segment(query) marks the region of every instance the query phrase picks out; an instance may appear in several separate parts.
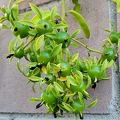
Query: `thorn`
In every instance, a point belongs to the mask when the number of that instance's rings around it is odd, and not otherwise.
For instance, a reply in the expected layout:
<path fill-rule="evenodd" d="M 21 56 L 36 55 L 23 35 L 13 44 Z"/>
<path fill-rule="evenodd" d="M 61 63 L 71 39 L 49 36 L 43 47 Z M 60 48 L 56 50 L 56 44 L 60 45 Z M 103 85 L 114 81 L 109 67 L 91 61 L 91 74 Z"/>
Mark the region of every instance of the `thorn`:
<path fill-rule="evenodd" d="M 5 58 L 10 58 L 15 54 L 11 54 L 7 55 L 7 57 Z"/>
<path fill-rule="evenodd" d="M 41 101 L 40 103 L 36 105 L 36 109 L 40 108 L 43 104 Z"/>

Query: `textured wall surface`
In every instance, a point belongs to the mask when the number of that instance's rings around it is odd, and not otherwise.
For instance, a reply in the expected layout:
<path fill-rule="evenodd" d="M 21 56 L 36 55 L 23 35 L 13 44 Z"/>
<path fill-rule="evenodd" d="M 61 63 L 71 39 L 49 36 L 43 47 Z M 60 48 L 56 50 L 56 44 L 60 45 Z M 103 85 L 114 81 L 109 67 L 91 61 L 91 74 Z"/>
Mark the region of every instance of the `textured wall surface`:
<path fill-rule="evenodd" d="M 7 48 L 9 41 L 13 39 L 14 38 L 10 31 L 8 30 L 0 30 L 0 46 L 1 44 L 0 51 L 1 58 L 0 61 L 0 95 L 0 120 L 28 120 L 26 119 L 33 120 L 41 119 L 46 120 L 52 119 L 54 118 L 50 115 L 43 115 L 46 111 L 44 107 L 41 108 L 37 110 L 35 109 L 36 103 L 30 103 L 28 102 L 28 98 L 33 97 L 38 97 L 40 94 L 39 90 L 36 84 L 36 93 L 33 93 L 31 89 L 32 84 L 26 84 L 26 79 L 23 75 L 19 73 L 15 65 L 16 60 L 15 58 L 10 66 L 9 64 L 9 60 L 5 59 L 5 54 L 7 54 Z M 119 21 L 120 17 L 119 13 L 116 18 L 115 4 L 110 2 L 109 0 L 81 0 L 80 2 L 82 6 L 81 11 L 82 16 L 85 18 L 90 28 L 91 32 L 91 37 L 87 40 L 84 36 L 82 32 L 81 33 L 78 37 L 78 39 L 92 48 L 97 49 L 99 48 L 102 43 L 102 40 L 106 38 L 108 34 L 108 33 L 104 31 L 104 28 L 110 29 L 109 22 L 109 20 L 111 20 L 116 24 L 118 24 L 118 32 L 120 28 Z M 86 120 L 99 120 L 103 119 L 104 120 L 111 119 L 120 120 L 119 113 L 119 91 L 119 81 L 118 83 L 119 78 L 118 74 L 115 73 L 113 69 L 109 69 L 108 76 L 112 78 L 108 81 L 100 82 L 102 83 L 97 84 L 97 88 L 95 90 L 91 88 L 88 90 L 90 94 L 94 101 L 94 99 L 98 98 L 98 103 L 95 107 L 91 109 L 87 109 L 85 112 L 86 116 Z M 58 8 L 59 13 L 61 13 L 61 1 L 59 0 L 25 0 L 24 2 L 19 5 L 21 12 L 29 10 L 29 3 L 33 3 L 37 5 L 42 9 L 47 10 L 52 8 L 53 6 L 57 6 Z M 68 14 L 67 19 L 67 21 L 69 25 L 69 33 L 72 33 L 77 27 L 78 29 L 78 25 L 71 15 Z M 78 51 L 82 59 L 83 56 L 87 57 L 88 53 L 85 49 L 80 46 L 80 48 L 76 50 L 74 50 L 71 46 L 71 50 L 73 53 Z M 66 0 L 67 6 L 67 10 L 73 8 L 73 4 L 69 1 L 71 0 Z M 1 1 L 3 2 L 0 2 L 0 7 L 3 5 L 7 5 L 8 0 Z M 70 116 L 70 118 L 69 119 L 67 115 L 64 115 L 67 117 L 63 118 L 59 118 L 62 120 L 64 119 L 68 119 L 72 120 L 74 116 Z M 24 66 L 25 61 L 22 61 L 22 65 Z M 43 114 L 38 114 L 38 113 L 42 113 Z"/>

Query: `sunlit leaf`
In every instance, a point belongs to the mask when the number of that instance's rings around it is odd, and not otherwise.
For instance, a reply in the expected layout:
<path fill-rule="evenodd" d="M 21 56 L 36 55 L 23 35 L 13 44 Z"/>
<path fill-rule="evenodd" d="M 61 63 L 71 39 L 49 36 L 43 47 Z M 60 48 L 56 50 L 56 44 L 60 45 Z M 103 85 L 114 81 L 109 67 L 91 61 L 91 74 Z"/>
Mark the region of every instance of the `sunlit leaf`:
<path fill-rule="evenodd" d="M 83 95 L 82 93 L 78 92 L 78 96 L 81 104 L 82 103 L 84 102 Z"/>
<path fill-rule="evenodd" d="M 37 66 L 37 62 L 31 62 L 26 65 L 29 67 L 36 67 Z"/>
<path fill-rule="evenodd" d="M 34 24 L 28 20 L 20 20 L 17 22 L 19 22 L 25 25 L 29 26 L 34 27 Z"/>
<path fill-rule="evenodd" d="M 23 19 L 24 20 L 29 20 L 30 16 L 31 18 L 32 12 L 31 10 L 30 12 L 26 13 Z"/>
<path fill-rule="evenodd" d="M 20 4 L 18 3 L 25 1 L 23 0 L 15 0 L 14 4 Z"/>
<path fill-rule="evenodd" d="M 92 108 L 93 107 L 97 104 L 98 100 L 97 99 L 91 103 L 87 106 L 85 107 L 88 108 Z"/>
<path fill-rule="evenodd" d="M 75 62 L 76 62 L 77 58 L 78 60 L 79 53 L 77 53 L 73 55 L 70 59 L 69 63 L 72 64 Z"/>
<path fill-rule="evenodd" d="M 31 3 L 30 2 L 30 6 L 33 12 L 41 19 L 43 18 L 43 15 L 40 9 L 35 5 Z"/>
<path fill-rule="evenodd" d="M 78 85 L 74 77 L 72 76 L 67 76 L 67 81 L 71 83 L 69 84 L 75 85 L 73 86 L 78 86 Z"/>
<path fill-rule="evenodd" d="M 70 10 L 69 12 L 75 19 L 79 24 L 83 31 L 87 39 L 88 38 L 90 37 L 90 31 L 88 26 L 84 18 L 77 12 L 73 10 Z"/>
<path fill-rule="evenodd" d="M 44 35 L 41 35 L 40 38 L 39 36 L 35 42 L 35 45 L 36 51 L 40 49 L 44 41 Z"/>
<path fill-rule="evenodd" d="M 66 24 L 60 23 L 61 24 L 56 24 L 54 27 L 54 29 L 62 29 L 68 27 Z"/>
<path fill-rule="evenodd" d="M 62 102 L 63 105 L 66 110 L 70 112 L 74 112 L 74 109 L 68 104 L 64 102 Z"/>
<path fill-rule="evenodd" d="M 29 80 L 33 82 L 38 82 L 43 80 L 43 78 L 35 76 L 30 76 L 32 77 L 28 77 Z"/>
<path fill-rule="evenodd" d="M 19 15 L 18 10 L 18 5 L 13 5 L 11 9 L 12 14 L 14 19 L 17 21 L 18 19 L 18 13 Z"/>
<path fill-rule="evenodd" d="M 75 38 L 80 32 L 80 29 L 77 29 L 71 36 L 71 38 Z"/>
<path fill-rule="evenodd" d="M 17 63 L 17 67 L 20 72 L 25 76 L 26 76 L 24 72 L 23 68 L 21 68 L 20 64 L 20 60 L 18 60 Z"/>
<path fill-rule="evenodd" d="M 57 7 L 56 6 L 52 8 L 51 13 L 51 19 L 52 21 L 55 17 L 57 13 Z"/>
<path fill-rule="evenodd" d="M 30 102 L 37 102 L 41 101 L 41 98 L 35 98 L 33 97 L 28 100 Z"/>
<path fill-rule="evenodd" d="M 66 77 L 59 77 L 61 78 L 57 78 L 57 80 L 62 81 L 66 81 L 67 80 Z"/>
<path fill-rule="evenodd" d="M 54 82 L 54 85 L 57 90 L 61 92 L 64 92 L 63 88 L 56 82 Z"/>
<path fill-rule="evenodd" d="M 60 45 L 56 45 L 53 49 L 51 53 L 51 56 L 57 56 L 55 55 L 59 54 L 59 52 L 60 52 L 62 48 L 62 44 L 58 44 Z"/>
<path fill-rule="evenodd" d="M 32 86 L 32 90 L 35 94 L 36 93 L 35 88 L 35 83 L 34 82 Z"/>

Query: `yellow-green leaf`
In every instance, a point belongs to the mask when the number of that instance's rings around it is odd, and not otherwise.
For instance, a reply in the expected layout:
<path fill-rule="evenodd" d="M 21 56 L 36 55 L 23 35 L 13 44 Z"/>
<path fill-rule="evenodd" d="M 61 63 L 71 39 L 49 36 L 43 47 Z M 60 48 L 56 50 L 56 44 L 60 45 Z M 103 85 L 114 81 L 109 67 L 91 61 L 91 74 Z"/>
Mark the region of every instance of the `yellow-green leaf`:
<path fill-rule="evenodd" d="M 56 82 L 54 82 L 54 85 L 57 90 L 61 92 L 64 92 L 63 88 Z"/>
<path fill-rule="evenodd" d="M 42 12 L 40 10 L 37 6 L 31 3 L 30 2 L 30 6 L 33 12 L 41 19 L 43 18 Z"/>
<path fill-rule="evenodd" d="M 91 103 L 87 106 L 85 107 L 88 108 L 92 108 L 93 107 L 97 104 L 98 100 L 97 99 Z"/>
<path fill-rule="evenodd" d="M 79 24 L 83 31 L 87 39 L 88 38 L 90 37 L 90 31 L 88 26 L 84 18 L 77 12 L 73 10 L 70 10 L 69 12 L 75 19 Z"/>
<path fill-rule="evenodd" d="M 63 105 L 66 110 L 70 112 L 73 112 L 74 110 L 70 105 L 64 102 L 62 102 Z"/>
<path fill-rule="evenodd" d="M 67 76 L 67 81 L 71 84 L 75 86 L 79 86 L 78 85 L 74 77 L 70 76 Z"/>
<path fill-rule="evenodd" d="M 35 47 L 36 51 L 40 49 L 44 41 L 44 35 L 41 35 L 40 38 L 39 36 L 35 42 Z"/>

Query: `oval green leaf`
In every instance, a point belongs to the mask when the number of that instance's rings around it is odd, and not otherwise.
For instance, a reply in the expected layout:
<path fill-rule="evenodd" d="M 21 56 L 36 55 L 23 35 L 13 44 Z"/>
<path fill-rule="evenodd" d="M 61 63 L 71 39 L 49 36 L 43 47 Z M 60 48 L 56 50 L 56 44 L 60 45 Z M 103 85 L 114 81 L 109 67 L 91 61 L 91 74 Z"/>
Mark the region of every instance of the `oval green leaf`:
<path fill-rule="evenodd" d="M 73 10 L 70 10 L 69 12 L 75 19 L 79 24 L 83 31 L 87 39 L 88 38 L 90 37 L 90 31 L 88 26 L 84 18 L 77 12 Z"/>

